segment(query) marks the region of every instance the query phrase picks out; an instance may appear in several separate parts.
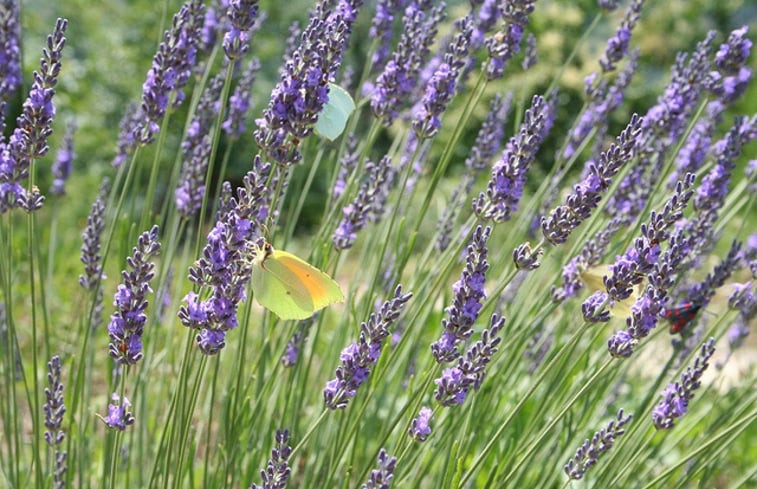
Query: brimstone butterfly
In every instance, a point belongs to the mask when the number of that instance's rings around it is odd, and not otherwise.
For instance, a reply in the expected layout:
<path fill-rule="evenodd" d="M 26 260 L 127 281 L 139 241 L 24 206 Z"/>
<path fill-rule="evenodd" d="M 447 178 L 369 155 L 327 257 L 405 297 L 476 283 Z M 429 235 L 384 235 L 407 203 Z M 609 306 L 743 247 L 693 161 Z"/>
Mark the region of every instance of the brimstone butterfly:
<path fill-rule="evenodd" d="M 339 286 L 330 276 L 290 253 L 273 249 L 272 244 L 265 242 L 263 247 L 256 250 L 252 263 L 252 291 L 258 303 L 284 320 L 297 319 L 306 319 L 322 308 L 344 300 L 344 296 Z"/>
<path fill-rule="evenodd" d="M 605 291 L 603 276 L 612 276 L 609 265 L 597 265 L 584 268 L 579 270 L 579 276 L 590 291 Z M 629 297 L 621 301 L 611 301 L 610 305 L 610 315 L 617 317 L 626 317 L 631 316 L 631 306 L 641 294 L 642 288 L 642 284 L 638 284 L 633 290 Z"/>

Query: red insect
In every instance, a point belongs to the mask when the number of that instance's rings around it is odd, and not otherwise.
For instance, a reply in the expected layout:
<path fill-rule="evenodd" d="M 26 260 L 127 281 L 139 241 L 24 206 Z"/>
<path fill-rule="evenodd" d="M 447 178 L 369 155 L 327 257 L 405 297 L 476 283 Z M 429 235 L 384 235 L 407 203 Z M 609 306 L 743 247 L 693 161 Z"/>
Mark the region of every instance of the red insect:
<path fill-rule="evenodd" d="M 668 320 L 670 324 L 670 333 L 673 334 L 679 333 L 689 324 L 694 320 L 701 308 L 701 305 L 688 302 L 683 302 L 678 306 L 668 309 L 661 315 Z"/>

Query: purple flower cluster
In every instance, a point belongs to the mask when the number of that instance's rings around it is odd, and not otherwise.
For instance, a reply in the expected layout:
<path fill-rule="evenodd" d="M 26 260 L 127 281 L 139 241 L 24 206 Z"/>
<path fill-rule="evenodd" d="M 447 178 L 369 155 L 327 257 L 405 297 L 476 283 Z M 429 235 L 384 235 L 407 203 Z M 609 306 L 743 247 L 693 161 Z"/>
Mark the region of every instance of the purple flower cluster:
<path fill-rule="evenodd" d="M 598 0 L 598 5 L 603 9 L 609 12 L 616 10 L 620 3 L 620 0 Z"/>
<path fill-rule="evenodd" d="M 297 329 L 288 342 L 284 353 L 281 358 L 281 362 L 284 367 L 293 367 L 297 362 L 300 352 L 305 341 L 306 341 L 311 327 L 315 322 L 318 317 L 317 313 L 307 319 L 298 322 Z"/>
<path fill-rule="evenodd" d="M 260 68 L 260 61 L 256 58 L 252 58 L 242 75 L 234 91 L 230 97 L 227 118 L 222 124 L 222 128 L 232 139 L 237 139 L 243 135 L 246 130 L 246 123 L 245 119 L 252 106 L 251 90 L 256 78 L 256 75 Z"/>
<path fill-rule="evenodd" d="M 733 291 L 729 297 L 729 307 L 739 312 L 739 316 L 736 321 L 729 329 L 727 335 L 729 349 L 728 358 L 736 350 L 742 347 L 745 340 L 750 334 L 750 320 L 757 315 L 757 298 L 753 289 L 751 281 L 746 283 L 733 285 Z M 718 367 L 723 367 L 719 362 Z"/>
<path fill-rule="evenodd" d="M 256 141 L 269 157 L 286 166 L 299 162 L 302 156 L 298 149 L 301 140 L 310 135 L 321 111 L 328 100 L 328 82 L 335 77 L 351 34 L 353 24 L 363 0 L 340 0 L 334 11 L 327 1 L 319 2 L 312 13 L 309 24 L 302 34 L 300 44 L 286 61 L 278 83 L 273 89 L 268 107 L 264 110 L 262 118 L 256 120 L 258 128 L 255 132 Z"/>
<path fill-rule="evenodd" d="M 502 338 L 498 335 L 505 322 L 505 318 L 492 314 L 489 328 L 484 330 L 479 341 L 478 341 L 468 349 L 465 355 L 458 358 L 457 366 L 444 369 L 441 377 L 434 380 L 437 386 L 435 397 L 442 406 L 453 406 L 464 402 L 471 388 L 478 390 L 482 384 L 486 374 L 486 367 L 497 350 Z"/>
<path fill-rule="evenodd" d="M 655 407 L 652 412 L 652 418 L 654 425 L 657 429 L 669 429 L 673 427 L 676 420 L 687 413 L 690 400 L 694 397 L 694 391 L 701 386 L 701 377 L 709 365 L 709 360 L 715 350 L 714 339 L 710 338 L 701 348 L 700 353 L 696 358 L 692 367 L 688 368 L 681 376 L 680 381 L 669 384 L 663 392 L 663 399 Z"/>
<path fill-rule="evenodd" d="M 499 13 L 504 21 L 500 31 L 485 40 L 485 44 L 489 54 L 489 63 L 487 69 L 487 75 L 490 81 L 502 77 L 507 63 L 520 49 L 525 27 L 529 22 L 528 15 L 533 12 L 537 0 L 513 0 L 506 2 L 502 2 L 498 4 Z"/>
<path fill-rule="evenodd" d="M 530 32 L 526 38 L 526 45 L 524 53 L 524 57 L 522 63 L 522 69 L 527 70 L 538 62 L 538 54 L 536 44 L 536 37 Z"/>
<path fill-rule="evenodd" d="M 125 431 L 126 427 L 131 425 L 136 421 L 131 411 L 131 402 L 125 397 L 121 398 L 117 393 L 113 393 L 111 397 L 113 403 L 108 405 L 108 415 L 103 420 L 109 428 L 116 429 L 120 431 Z"/>
<path fill-rule="evenodd" d="M 136 102 L 132 100 L 128 105 L 122 118 L 119 124 L 119 132 L 116 153 L 112 165 L 116 168 L 120 167 L 133 152 L 139 143 L 137 137 L 140 125 L 144 117 L 140 105 Z"/>
<path fill-rule="evenodd" d="M 261 485 L 253 483 L 249 489 L 284 489 L 291 473 L 289 465 L 289 458 L 292 452 L 292 448 L 288 444 L 290 435 L 288 430 L 276 430 L 276 444 L 271 453 L 271 457 L 268 462 L 266 469 L 260 472 L 262 481 Z"/>
<path fill-rule="evenodd" d="M 142 117 L 135 135 L 141 144 L 148 144 L 152 142 L 155 134 L 159 132 L 159 124 L 168 109 L 169 103 L 178 106 L 184 99 L 183 88 L 189 80 L 196 61 L 197 53 L 201 40 L 202 28 L 204 20 L 204 9 L 201 0 L 190 0 L 183 4 L 178 13 L 174 15 L 171 28 L 164 33 L 164 37 L 154 57 L 143 86 L 141 109 Z"/>
<path fill-rule="evenodd" d="M 727 104 L 732 102 L 741 97 L 746 90 L 752 75 L 751 70 L 746 67 L 752 46 L 752 41 L 746 37 L 748 29 L 746 25 L 731 32 L 726 43 L 722 44 L 715 55 L 714 66 L 715 70 L 710 71 L 707 83 L 709 90 Z"/>
<path fill-rule="evenodd" d="M 526 242 L 514 248 L 512 256 L 516 269 L 531 271 L 539 267 L 542 264 L 538 261 L 542 255 L 544 250 L 541 246 L 535 250 L 531 248 L 530 243 Z"/>
<path fill-rule="evenodd" d="M 442 326 L 444 330 L 440 339 L 431 344 L 432 353 L 438 363 L 449 363 L 461 357 L 457 347 L 469 338 L 473 332 L 473 325 L 478 317 L 486 295 L 484 288 L 486 275 L 489 265 L 487 259 L 487 242 L 491 233 L 491 228 L 478 226 L 475 230 L 466 251 L 466 264 L 459 280 L 453 285 L 454 297 L 452 304 L 444 310 L 448 317 L 442 320 Z"/>
<path fill-rule="evenodd" d="M 154 225 L 151 230 L 141 234 L 131 256 L 127 258 L 127 264 L 132 271 L 122 271 L 123 283 L 119 285 L 114 296 L 114 303 L 116 310 L 111 316 L 108 329 L 110 339 L 109 352 L 116 362 L 120 364 L 135 364 L 143 357 L 141 336 L 148 317 L 145 312 L 148 305 L 146 298 L 148 292 L 152 292 L 150 281 L 154 276 L 154 263 L 148 261 L 158 254 L 160 247 L 158 240 L 158 227 Z"/>
<path fill-rule="evenodd" d="M 1 0 L 0 5 L 0 103 L 9 100 L 22 83 L 22 78 L 20 62 L 20 40 L 21 36 L 19 19 L 20 15 L 20 2 L 16 0 Z M 4 109 L 0 113 L 0 119 L 4 118 Z"/>
<path fill-rule="evenodd" d="M 397 460 L 396 457 L 390 457 L 384 448 L 379 451 L 378 460 L 378 465 L 377 469 L 371 471 L 370 477 L 367 482 L 361 485 L 361 489 L 388 489 L 390 488 Z"/>
<path fill-rule="evenodd" d="M 73 146 L 73 134 L 76 129 L 76 123 L 71 121 L 68 126 L 61 145 L 57 154 L 56 159 L 52 166 L 51 171 L 54 179 L 50 191 L 51 194 L 60 196 L 65 195 L 65 183 L 69 177 L 73 169 L 73 161 L 75 157 Z"/>
<path fill-rule="evenodd" d="M 437 134 L 441 127 L 441 115 L 445 110 L 455 93 L 455 87 L 462 70 L 465 66 L 469 50 L 473 26 L 472 20 L 468 17 L 464 17 L 455 24 L 458 32 L 447 48 L 442 61 L 426 85 L 421 104 L 414 114 L 413 127 L 420 139 L 430 138 Z"/>
<path fill-rule="evenodd" d="M 251 265 L 248 257 L 250 248 L 257 243 L 258 234 L 269 213 L 269 194 L 267 182 L 272 166 L 268 163 L 262 163 L 260 157 L 256 156 L 251 170 L 244 178 L 244 186 L 238 189 L 236 197 L 227 196 L 221 203 L 218 218 L 208 237 L 201 258 L 189 269 L 189 280 L 197 285 L 211 288 L 210 296 L 204 299 L 195 292 L 190 292 L 184 299 L 185 304 L 179 307 L 178 316 L 184 326 L 198 330 L 196 340 L 201 351 L 206 354 L 217 354 L 225 345 L 226 332 L 238 325 L 236 314 L 239 302 L 245 298 L 245 288 L 251 276 Z"/>
<path fill-rule="evenodd" d="M 227 15 L 229 26 L 223 40 L 223 48 L 227 58 L 232 61 L 242 57 L 246 54 L 249 48 L 249 31 L 253 28 L 258 17 L 258 0 L 229 0 Z"/>
<path fill-rule="evenodd" d="M 397 320 L 407 301 L 412 297 L 411 293 L 403 294 L 401 285 L 397 285 L 392 298 L 383 304 L 377 313 L 371 313 L 368 321 L 361 323 L 359 340 L 342 350 L 340 357 L 341 364 L 336 370 L 336 377 L 327 382 L 323 393 L 325 404 L 329 409 L 344 409 L 348 404 L 350 398 L 354 397 L 359 387 L 367 380 L 372 368 L 378 361 L 384 341 L 391 333 L 390 328 Z"/>
<path fill-rule="evenodd" d="M 685 144 L 678 153 L 675 164 L 675 168 L 668 180 L 668 187 L 672 188 L 681 175 L 687 173 L 695 173 L 703 164 L 707 156 L 716 127 L 722 118 L 722 114 L 725 108 L 721 102 L 717 101 L 713 101 L 707 105 L 706 114 L 693 127 L 687 139 Z"/>
<path fill-rule="evenodd" d="M 429 407 L 423 406 L 420 410 L 418 416 L 412 420 L 408 433 L 415 441 L 422 442 L 426 441 L 432 430 L 430 426 L 430 421 L 433 415 L 433 411 Z"/>
<path fill-rule="evenodd" d="M 59 448 L 65 438 L 65 432 L 60 429 L 66 409 L 64 404 L 63 387 L 61 380 L 61 362 L 59 356 L 54 355 L 48 363 L 48 372 L 47 377 L 48 385 L 45 389 L 45 395 L 46 401 L 43 407 L 45 415 L 45 439 L 49 446 L 54 449 L 55 462 L 53 472 L 53 489 L 65 489 L 65 476 L 67 469 L 67 452 Z"/>
<path fill-rule="evenodd" d="M 535 158 L 536 154 L 548 132 L 548 125 L 550 117 L 550 107 L 542 96 L 535 95 L 532 100 L 531 106 L 525 113 L 524 120 L 517 135 L 510 138 L 500 158 L 493 166 L 491 176 L 485 193 L 481 192 L 478 197 L 474 199 L 473 206 L 474 211 L 479 218 L 498 222 L 502 222 L 510 219 L 512 214 L 517 211 L 519 201 L 522 195 L 527 173 Z"/>
<path fill-rule="evenodd" d="M 380 204 L 381 193 L 390 176 L 391 166 L 391 157 L 386 155 L 376 164 L 369 161 L 366 165 L 366 179 L 361 186 L 353 202 L 344 207 L 342 220 L 336 229 L 332 239 L 336 249 L 343 250 L 352 247 L 357 237 L 357 233 L 365 226 L 368 216 L 376 206 Z"/>
<path fill-rule="evenodd" d="M 396 16 L 404 7 L 408 0 L 378 0 L 376 4 L 376 8 L 369 32 L 369 37 L 374 40 L 378 39 L 378 45 L 376 50 L 373 55 L 371 62 L 372 66 L 382 66 L 387 60 L 390 54 L 390 44 L 392 39 L 393 29 L 393 23 Z"/>
<path fill-rule="evenodd" d="M 19 207 L 30 212 L 41 208 L 44 198 L 36 187 L 26 190 L 21 183 L 28 178 L 32 160 L 44 156 L 49 150 L 47 142 L 52 132 L 52 123 L 56 112 L 53 102 L 54 90 L 61 67 L 62 52 L 66 39 L 64 35 L 67 27 L 67 20 L 57 19 L 53 33 L 47 37 L 47 44 L 40 62 L 40 70 L 34 72 L 32 86 L 17 121 L 16 126 L 7 143 L 0 138 L 0 214 L 14 208 Z"/>
<path fill-rule="evenodd" d="M 445 7 L 444 2 L 427 13 L 431 6 L 432 1 L 424 0 L 411 3 L 407 8 L 403 20 L 403 32 L 401 38 L 390 59 L 377 79 L 371 91 L 371 106 L 375 115 L 383 121 L 386 126 L 390 125 L 398 115 L 401 107 L 408 99 L 416 84 L 416 79 L 422 64 L 429 54 L 429 49 L 437 33 L 437 26 L 444 16 Z"/>
<path fill-rule="evenodd" d="M 562 156 L 566 160 L 572 157 L 592 130 L 596 129 L 595 140 L 598 142 L 602 141 L 607 130 L 608 120 L 609 115 L 623 102 L 625 91 L 637 70 L 639 51 L 635 50 L 630 53 L 628 61 L 623 69 L 611 84 L 605 77 L 601 77 L 595 72 L 588 76 L 585 81 L 588 100 L 587 105 L 577 118 L 576 122 L 571 129 Z M 587 174 L 585 169 L 583 175 Z"/>
<path fill-rule="evenodd" d="M 618 412 L 616 419 L 611 420 L 606 427 L 601 429 L 594 434 L 591 441 L 587 439 L 577 450 L 575 454 L 564 467 L 564 471 L 570 479 L 577 480 L 582 479 L 588 469 L 597 464 L 599 458 L 606 452 L 612 448 L 616 439 L 625 433 L 624 426 L 632 419 L 633 415 L 631 414 L 624 416 L 624 412 L 621 408 Z"/>
<path fill-rule="evenodd" d="M 96 199 L 91 207 L 90 213 L 87 218 L 87 223 L 82 234 L 81 261 L 84 265 L 84 274 L 79 275 L 79 283 L 87 292 L 97 290 L 95 298 L 96 303 L 93 312 L 91 327 L 95 328 L 102 322 L 103 300 L 103 286 L 102 282 L 105 277 L 102 266 L 101 245 L 102 234 L 105 228 L 105 220 L 106 200 L 110 190 L 110 184 L 108 179 L 104 178 L 102 182 Z"/>
<path fill-rule="evenodd" d="M 716 289 L 723 286 L 730 277 L 738 268 L 741 260 L 740 258 L 741 242 L 737 241 L 733 241 L 726 257 L 700 282 L 691 286 L 686 293 L 686 301 L 690 303 L 699 305 L 701 307 L 706 307 L 715 294 Z"/>
<path fill-rule="evenodd" d="M 352 133 L 347 140 L 346 149 L 339 163 L 339 170 L 331 195 L 334 201 L 338 200 L 344 193 L 346 189 L 350 175 L 352 175 L 359 161 L 359 153 L 357 150 L 358 140 Z"/>
<path fill-rule="evenodd" d="M 623 19 L 614 36 L 609 39 L 605 50 L 604 57 L 600 59 L 599 63 L 604 73 L 612 71 L 616 68 L 616 64 L 624 58 L 628 51 L 632 32 L 641 15 L 644 0 L 632 0 L 627 9 Z"/>
<path fill-rule="evenodd" d="M 211 149 L 211 130 L 221 104 L 220 97 L 224 82 L 223 75 L 218 75 L 210 80 L 197 105 L 194 116 L 187 129 L 187 133 L 182 144 L 182 154 L 184 161 L 178 179 L 177 186 L 174 192 L 177 209 L 180 215 L 185 218 L 191 218 L 201 207 L 205 190 L 205 182 Z"/>

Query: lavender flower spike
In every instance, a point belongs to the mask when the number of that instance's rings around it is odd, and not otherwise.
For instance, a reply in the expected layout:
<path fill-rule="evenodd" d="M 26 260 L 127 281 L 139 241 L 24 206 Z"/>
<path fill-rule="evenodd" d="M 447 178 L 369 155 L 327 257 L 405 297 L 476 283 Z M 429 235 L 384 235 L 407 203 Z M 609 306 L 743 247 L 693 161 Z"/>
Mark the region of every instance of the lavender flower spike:
<path fill-rule="evenodd" d="M 431 433 L 430 421 L 433 415 L 433 411 L 428 407 L 424 406 L 420 410 L 418 417 L 412 420 L 410 428 L 408 430 L 408 434 L 415 440 L 419 442 L 424 442 Z"/>
<path fill-rule="evenodd" d="M 232 61 L 237 59 L 245 55 L 249 48 L 249 31 L 252 30 L 258 17 L 258 0 L 230 0 L 227 14 L 229 25 L 229 30 L 225 33 L 223 41 L 223 49 L 228 59 Z"/>
<path fill-rule="evenodd" d="M 137 131 L 138 140 L 142 144 L 148 144 L 152 142 L 155 134 L 159 131 L 159 123 L 163 118 L 171 101 L 175 107 L 185 98 L 182 90 L 189 80 L 191 71 L 195 64 L 197 52 L 201 41 L 202 27 L 204 20 L 204 9 L 201 0 L 188 0 L 174 17 L 171 28 L 164 33 L 164 37 L 152 62 L 152 66 L 148 72 L 143 87 L 141 110 L 143 118 Z"/>
<path fill-rule="evenodd" d="M 34 72 L 34 81 L 17 122 L 16 127 L 9 139 L 8 143 L 0 142 L 0 214 L 18 206 L 28 212 L 40 209 L 45 199 L 35 186 L 30 192 L 21 185 L 28 177 L 32 160 L 44 156 L 49 150 L 47 142 L 52 132 L 52 123 L 55 116 L 55 107 L 53 103 L 54 90 L 61 67 L 62 52 L 66 39 L 64 35 L 67 27 L 67 20 L 57 19 L 53 33 L 47 37 L 47 46 L 40 61 L 40 70 Z"/>
<path fill-rule="evenodd" d="M 53 164 L 51 169 L 54 179 L 53 183 L 50 190 L 51 194 L 59 196 L 65 195 L 65 190 L 64 186 L 73 169 L 73 161 L 75 157 L 73 149 L 73 134 L 76 129 L 76 123 L 71 121 L 64 135 L 62 145 L 57 154 L 56 160 Z"/>
<path fill-rule="evenodd" d="M 252 106 L 251 91 L 258 72 L 260 68 L 260 61 L 256 58 L 252 58 L 242 75 L 233 93 L 229 99 L 229 106 L 227 119 L 222 123 L 222 129 L 228 134 L 230 138 L 237 139 L 243 135 L 246 130 L 246 123 L 245 119 Z"/>
<path fill-rule="evenodd" d="M 490 180 L 487 186 L 486 193 L 482 193 L 474 200 L 473 205 L 474 212 L 481 218 L 501 222 L 508 220 L 517 209 L 523 190 L 527 173 L 536 154 L 548 131 L 548 122 L 550 118 L 550 107 L 542 96 L 533 96 L 530 108 L 526 112 L 517 136 L 513 136 L 507 144 L 499 160 L 494 164 Z"/>
<path fill-rule="evenodd" d="M 617 415 L 617 419 L 611 420 L 606 427 L 595 433 L 591 440 L 586 440 L 564 467 L 564 470 L 570 479 L 579 480 L 584 476 L 588 469 L 595 465 L 601 456 L 612 448 L 616 439 L 625 433 L 624 426 L 632 419 L 633 415 L 624 416 L 624 411 L 620 409 Z"/>
<path fill-rule="evenodd" d="M 397 459 L 394 457 L 389 457 L 388 453 L 382 448 L 379 453 L 378 458 L 378 467 L 376 470 L 372 470 L 368 481 L 361 486 L 361 489 L 389 489 L 392 481 Z"/>
<path fill-rule="evenodd" d="M 134 151 L 139 144 L 138 137 L 139 129 L 144 116 L 143 116 L 140 105 L 132 100 L 128 105 L 122 118 L 119 124 L 119 134 L 117 144 L 116 154 L 111 165 L 116 168 L 120 167 Z"/>
<path fill-rule="evenodd" d="M 360 188 L 353 202 L 343 208 L 343 218 L 333 235 L 333 242 L 337 250 L 344 250 L 352 247 L 357 237 L 357 232 L 364 228 L 368 217 L 374 207 L 378 205 L 384 185 L 390 177 L 391 165 L 391 159 L 389 155 L 385 155 L 377 164 L 370 162 L 366 163 L 366 179 Z"/>
<path fill-rule="evenodd" d="M 632 0 L 627 10 L 623 19 L 614 36 L 608 40 L 607 46 L 603 57 L 599 62 L 603 72 L 606 73 L 614 70 L 616 64 L 627 54 L 633 29 L 640 18 L 644 0 Z"/>
<path fill-rule="evenodd" d="M 65 488 L 65 480 L 67 452 L 60 449 L 65 437 L 65 432 L 60 429 L 66 409 L 64 404 L 63 391 L 63 385 L 61 381 L 61 362 L 59 356 L 54 355 L 48 363 L 48 387 L 44 388 L 46 401 L 44 405 L 46 433 L 45 431 L 45 439 L 49 446 L 54 448 L 55 464 L 53 475 L 53 489 L 61 489 Z"/>
<path fill-rule="evenodd" d="M 466 251 L 466 265 L 459 280 L 452 286 L 455 294 L 452 305 L 444 309 L 448 317 L 442 320 L 443 333 L 440 339 L 431 344 L 432 353 L 438 363 L 448 363 L 457 359 L 460 355 L 458 348 L 459 344 L 465 342 L 471 335 L 473 331 L 472 327 L 477 319 L 486 297 L 484 288 L 486 271 L 490 268 L 487 259 L 487 242 L 491 232 L 491 228 L 478 226 L 475 230 Z"/>
<path fill-rule="evenodd" d="M 435 397 L 442 406 L 451 406 L 464 403 L 471 388 L 478 390 L 485 378 L 487 365 L 498 350 L 498 346 L 502 339 L 498 335 L 505 322 L 505 318 L 492 314 L 489 328 L 484 330 L 479 341 L 470 347 L 464 357 L 459 357 L 457 367 L 448 368 L 443 371 L 442 376 L 434 381 L 437 386 Z"/>
<path fill-rule="evenodd" d="M 622 166 L 633 157 L 637 137 L 640 133 L 642 121 L 635 113 L 626 127 L 607 151 L 602 153 L 597 161 L 589 165 L 588 172 L 582 182 L 575 186 L 573 192 L 566 199 L 565 204 L 553 209 L 549 216 L 541 218 L 541 226 L 544 237 L 553 244 L 564 243 L 572 231 L 591 215 L 592 211 L 597 208 L 603 193 L 607 191 L 611 183 L 611 178 L 616 175 Z"/>
<path fill-rule="evenodd" d="M 16 0 L 1 0 L 0 5 L 0 102 L 9 100 L 20 86 L 22 81 L 20 61 L 20 42 L 21 36 L 19 19 L 20 15 L 20 2 Z M 0 111 L 0 120 L 4 117 L 4 111 Z"/>
<path fill-rule="evenodd" d="M 519 51 L 525 27 L 529 22 L 528 16 L 534 11 L 536 0 L 512 0 L 505 2 L 500 2 L 498 6 L 500 14 L 504 21 L 502 29 L 484 42 L 489 54 L 489 61 L 487 72 L 489 81 L 503 77 L 507 62 Z"/>
<path fill-rule="evenodd" d="M 355 396 L 358 388 L 367 380 L 373 366 L 377 363 L 382 347 L 384 339 L 390 335 L 390 327 L 395 323 L 408 300 L 412 297 L 411 293 L 403 294 L 401 285 L 396 287 L 393 298 L 384 302 L 379 311 L 370 315 L 368 322 L 363 322 L 360 327 L 361 333 L 357 343 L 353 343 L 342 350 L 340 357 L 342 363 L 336 370 L 336 377 L 326 383 L 324 391 L 324 400 L 327 407 L 333 410 L 346 408 L 350 398 Z"/>
<path fill-rule="evenodd" d="M 289 464 L 289 458 L 293 449 L 288 444 L 290 435 L 288 430 L 276 430 L 276 444 L 271 452 L 271 456 L 265 470 L 261 470 L 262 486 L 254 483 L 250 486 L 250 489 L 284 489 L 289 478 L 291 471 Z"/>
<path fill-rule="evenodd" d="M 140 237 L 131 257 L 127 257 L 127 264 L 132 271 L 122 271 L 123 283 L 119 285 L 114 298 L 114 304 L 118 307 L 111 317 L 108 329 L 111 340 L 109 352 L 116 362 L 122 364 L 135 364 L 143 357 L 141 337 L 147 318 L 145 313 L 148 303 L 146 299 L 147 293 L 152 291 L 149 281 L 154 277 L 154 263 L 148 261 L 160 252 L 160 244 L 157 240 L 158 236 L 158 227 L 154 226 L 149 232 L 144 232 Z"/>
<path fill-rule="evenodd" d="M 709 365 L 709 360 L 715 350 L 714 339 L 710 338 L 701 348 L 700 353 L 696 358 L 692 367 L 688 368 L 681 376 L 680 381 L 669 384 L 663 393 L 663 398 L 653 410 L 652 415 L 653 423 L 657 429 L 669 429 L 673 427 L 676 420 L 682 417 L 688 410 L 689 401 L 694 397 L 694 391 L 701 386 L 701 377 Z"/>
<path fill-rule="evenodd" d="M 732 103 L 743 95 L 747 88 L 752 76 L 751 70 L 746 67 L 753 42 L 747 37 L 748 26 L 745 25 L 731 32 L 726 43 L 722 44 L 716 54 L 714 63 L 716 70 L 711 71 L 707 82 L 708 88 L 726 104 Z"/>

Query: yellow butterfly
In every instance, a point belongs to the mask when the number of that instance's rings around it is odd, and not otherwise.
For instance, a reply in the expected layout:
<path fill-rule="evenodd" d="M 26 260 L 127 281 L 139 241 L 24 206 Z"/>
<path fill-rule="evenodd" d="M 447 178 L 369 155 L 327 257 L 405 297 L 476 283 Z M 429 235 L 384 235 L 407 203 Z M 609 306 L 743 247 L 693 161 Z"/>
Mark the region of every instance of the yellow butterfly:
<path fill-rule="evenodd" d="M 610 265 L 597 265 L 579 269 L 579 276 L 582 282 L 593 292 L 606 290 L 604 285 L 603 276 L 611 276 Z M 631 307 L 643 291 L 643 284 L 637 284 L 629 297 L 621 301 L 610 301 L 610 315 L 617 317 L 627 317 L 631 316 Z"/>
<path fill-rule="evenodd" d="M 284 320 L 297 319 L 306 319 L 319 310 L 335 303 L 344 301 L 344 296 L 338 284 L 327 274 L 294 255 L 285 251 L 275 250 L 271 244 L 266 242 L 261 248 L 255 247 L 252 263 L 252 278 L 251 282 L 253 293 L 258 303 Z"/>

